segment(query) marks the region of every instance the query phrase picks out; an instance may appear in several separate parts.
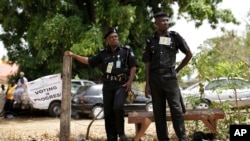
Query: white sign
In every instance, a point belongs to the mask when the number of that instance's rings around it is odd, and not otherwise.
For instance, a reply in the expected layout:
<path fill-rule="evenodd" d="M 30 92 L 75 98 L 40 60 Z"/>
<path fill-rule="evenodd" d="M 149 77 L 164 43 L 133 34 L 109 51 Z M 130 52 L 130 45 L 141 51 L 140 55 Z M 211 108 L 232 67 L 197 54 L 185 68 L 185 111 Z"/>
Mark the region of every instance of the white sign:
<path fill-rule="evenodd" d="M 61 100 L 62 96 L 62 85 L 61 74 L 53 74 L 55 75 L 50 75 L 39 78 L 33 81 L 28 82 L 27 85 L 28 97 L 29 95 L 30 100 L 32 103 L 33 108 L 38 109 L 48 109 L 49 107 L 50 102 L 56 100 Z"/>

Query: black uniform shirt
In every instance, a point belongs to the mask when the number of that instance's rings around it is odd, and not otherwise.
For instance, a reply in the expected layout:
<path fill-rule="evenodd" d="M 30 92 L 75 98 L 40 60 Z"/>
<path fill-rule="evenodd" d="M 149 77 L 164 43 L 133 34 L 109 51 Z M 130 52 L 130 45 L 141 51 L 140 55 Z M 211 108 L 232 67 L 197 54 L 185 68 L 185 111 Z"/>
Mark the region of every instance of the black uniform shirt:
<path fill-rule="evenodd" d="M 123 73 L 125 73 L 129 75 L 130 69 L 131 68 L 136 66 L 137 65 L 136 60 L 132 51 L 130 47 L 126 45 L 118 45 L 118 46 L 114 52 L 112 52 L 110 47 L 109 46 L 104 49 L 94 56 L 90 57 L 89 58 L 89 64 L 92 68 L 93 67 L 101 65 L 101 69 L 103 73 L 103 74 L 107 74 L 107 68 L 109 63 L 113 63 L 112 71 L 108 74 L 115 75 L 117 75 Z M 120 67 L 115 66 L 117 65 L 118 57 L 121 63 Z"/>
<path fill-rule="evenodd" d="M 166 37 L 170 38 L 171 42 L 170 41 L 170 45 L 163 45 L 159 44 L 160 38 L 156 33 L 151 38 L 147 39 L 146 45 L 144 49 L 144 52 L 142 56 L 142 61 L 145 62 L 150 62 L 150 69 L 153 70 L 158 69 L 175 67 L 176 63 L 176 53 L 180 50 L 185 53 L 190 50 L 184 39 L 176 32 L 172 31 L 168 32 L 166 32 Z"/>

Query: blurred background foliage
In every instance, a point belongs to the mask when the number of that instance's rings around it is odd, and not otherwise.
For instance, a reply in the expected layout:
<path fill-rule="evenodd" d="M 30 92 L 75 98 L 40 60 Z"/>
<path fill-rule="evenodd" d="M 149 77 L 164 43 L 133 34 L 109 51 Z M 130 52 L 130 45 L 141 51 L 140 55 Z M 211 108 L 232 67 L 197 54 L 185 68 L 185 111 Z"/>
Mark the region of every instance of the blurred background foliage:
<path fill-rule="evenodd" d="M 219 23 L 228 23 L 239 24 L 232 14 L 231 9 L 218 9 L 217 6 L 223 0 L 207 0 L 203 1 L 191 0 L 148 0 L 144 1 L 128 0 L 37 0 L 33 1 L 19 0 L 12 1 L 8 0 L 0 0 L 0 23 L 4 31 L 0 35 L 0 40 L 4 42 L 4 47 L 6 48 L 9 61 L 20 65 L 20 71 L 24 71 L 29 80 L 33 80 L 39 77 L 55 73 L 60 73 L 62 69 L 63 54 L 66 50 L 70 50 L 77 54 L 87 56 L 93 55 L 105 46 L 105 42 L 103 38 L 103 34 L 108 27 L 113 26 L 117 26 L 119 31 L 119 38 L 121 43 L 130 45 L 135 53 L 139 66 L 137 75 L 135 81 L 142 82 L 145 80 L 144 71 L 144 66 L 141 60 L 141 57 L 146 38 L 154 33 L 153 14 L 159 11 L 166 11 L 172 20 L 174 14 L 173 5 L 178 5 L 178 11 L 176 11 L 179 18 L 183 17 L 188 21 L 194 21 L 196 27 L 202 25 L 204 21 L 208 21 L 212 28 L 218 28 Z M 207 66 L 204 70 L 204 65 L 212 65 L 207 58 L 216 59 L 220 52 L 221 39 L 227 39 L 222 37 L 211 41 L 216 49 L 216 50 L 203 49 L 201 54 L 193 59 L 193 65 L 204 73 L 212 73 Z M 96 69 L 92 69 L 85 65 L 73 60 L 72 75 L 84 79 L 99 81 L 101 77 L 101 72 Z M 193 67 L 188 65 L 179 75 L 179 77 L 188 74 L 193 73 Z M 175 21 L 170 24 L 174 27 Z M 228 58 L 217 58 L 226 60 Z"/>

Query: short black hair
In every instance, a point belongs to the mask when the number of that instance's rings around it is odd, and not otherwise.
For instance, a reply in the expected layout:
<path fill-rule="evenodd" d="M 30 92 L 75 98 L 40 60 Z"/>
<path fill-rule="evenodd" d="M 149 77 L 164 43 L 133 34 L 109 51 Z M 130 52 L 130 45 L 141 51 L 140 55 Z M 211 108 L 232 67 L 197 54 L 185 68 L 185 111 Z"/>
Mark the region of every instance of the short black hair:
<path fill-rule="evenodd" d="M 109 27 L 104 36 L 104 39 L 106 39 L 108 35 L 110 35 L 112 33 L 117 33 L 117 29 L 113 27 Z"/>
<path fill-rule="evenodd" d="M 156 18 L 164 17 L 168 17 L 168 14 L 165 12 L 162 11 L 160 12 L 155 13 L 153 17 Z"/>

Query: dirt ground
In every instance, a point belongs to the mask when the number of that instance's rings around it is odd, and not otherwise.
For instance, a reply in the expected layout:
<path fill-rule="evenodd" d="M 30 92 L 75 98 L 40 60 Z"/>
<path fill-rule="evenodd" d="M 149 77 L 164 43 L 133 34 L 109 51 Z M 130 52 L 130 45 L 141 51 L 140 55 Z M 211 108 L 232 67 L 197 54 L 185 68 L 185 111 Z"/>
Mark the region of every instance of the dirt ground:
<path fill-rule="evenodd" d="M 0 116 L 0 141 L 58 141 L 60 134 L 60 118 L 42 117 L 32 117 L 22 116 L 20 117 L 16 117 L 13 119 L 6 119 Z M 95 120 L 91 127 L 90 127 L 88 139 L 86 136 L 87 134 L 87 128 L 92 120 L 92 119 L 88 118 L 84 118 L 78 119 L 72 118 L 70 124 L 71 126 L 70 130 L 71 134 L 70 140 L 74 141 L 81 138 L 81 137 L 86 140 L 87 139 L 90 141 L 102 141 L 106 140 L 105 130 L 104 125 L 104 120 Z M 142 138 L 143 141 L 154 141 L 156 137 L 155 128 L 154 124 L 151 124 L 147 130 Z M 135 135 L 135 124 L 128 124 L 126 117 L 125 119 L 126 135 L 132 139 Z"/>

